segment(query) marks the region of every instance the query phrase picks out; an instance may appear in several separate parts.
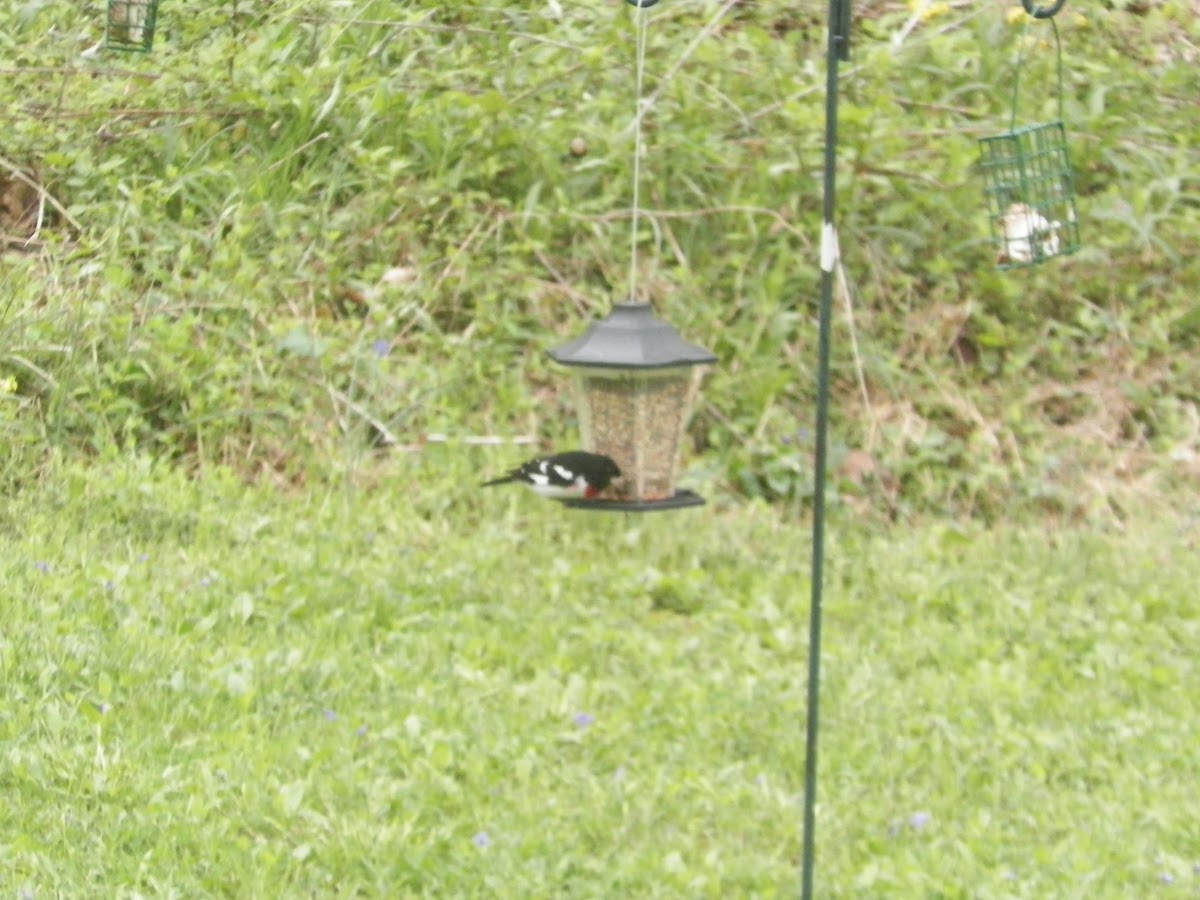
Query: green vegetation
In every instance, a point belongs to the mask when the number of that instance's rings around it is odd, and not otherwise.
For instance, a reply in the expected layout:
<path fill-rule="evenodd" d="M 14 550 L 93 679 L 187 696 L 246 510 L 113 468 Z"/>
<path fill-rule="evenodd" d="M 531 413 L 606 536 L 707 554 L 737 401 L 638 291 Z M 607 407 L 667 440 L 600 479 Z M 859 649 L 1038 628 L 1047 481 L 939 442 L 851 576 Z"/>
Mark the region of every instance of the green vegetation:
<path fill-rule="evenodd" d="M 670 322 L 720 356 L 691 427 L 685 481 L 711 499 L 705 510 L 641 518 L 570 513 L 516 491 L 473 491 L 528 449 L 467 447 L 467 435 L 529 436 L 545 447 L 576 441 L 569 380 L 543 353 L 628 292 L 633 30 L 626 4 L 454 4 L 435 10 L 382 1 L 165 5 L 153 55 L 90 52 L 103 33 L 103 4 L 0 0 L 0 600 L 0 677 L 0 896 L 26 896 L 792 897 L 798 880 L 808 569 L 808 528 L 823 90 L 823 11 L 780 0 L 739 3 L 694 47 L 718 5 L 663 0 L 650 27 L 641 288 Z M 860 0 L 843 88 L 841 243 L 851 293 L 839 302 L 818 884 L 827 897 L 1113 898 L 1175 896 L 1200 886 L 1200 788 L 1196 488 L 1200 467 L 1200 117 L 1200 26 L 1190 1 L 1071 4 L 1060 18 L 1067 65 L 1066 121 L 1078 175 L 1083 251 L 1032 271 L 996 272 L 975 169 L 976 139 L 1006 128 L 1018 28 L 997 4 L 932 4 L 923 19 L 899 2 Z M 1023 84 L 1051 85 L 1053 54 L 1032 26 Z M 1055 116 L 1053 91 L 1031 91 L 1028 121 Z"/>
<path fill-rule="evenodd" d="M 757 502 L 735 509 L 630 518 L 569 513 L 516 492 L 483 499 L 411 491 L 383 466 L 377 490 L 283 495 L 214 474 L 198 483 L 172 469 L 132 460 L 58 469 L 45 489 L 12 504 L 0 543 L 0 586 L 6 605 L 0 665 L 9 701 L 0 722 L 0 886 L 41 896 L 793 897 L 798 883 L 807 591 L 807 531 Z M 822 896 L 1131 898 L 1194 890 L 1200 858 L 1200 700 L 1196 694 L 1200 528 L 1157 524 L 1125 536 L 969 526 L 871 534 L 845 523 L 831 534 L 818 877 Z M 438 484 L 442 462 L 428 456 L 417 474 Z"/>
<path fill-rule="evenodd" d="M 215 462 L 296 479 L 326 475 L 329 462 L 390 435 L 532 431 L 553 446 L 576 432 L 562 374 L 550 371 L 542 351 L 627 293 L 633 34 L 629 7 L 501 10 L 466 2 L 449 11 L 411 10 L 388 3 L 261 5 L 216 3 L 165 13 L 155 54 L 79 56 L 99 36 L 97 9 L 63 1 L 7 6 L 4 161 L 24 168 L 68 213 L 47 202 L 32 253 L 6 255 L 0 335 L 0 426 L 13 437 L 4 463 L 11 481 L 38 464 L 47 444 L 95 453 L 113 444 L 199 465 Z M 1174 0 L 1145 15 L 1065 12 L 1066 114 L 1078 175 L 1085 250 L 1071 259 L 1022 274 L 996 272 L 975 167 L 977 138 L 1006 129 L 1019 29 L 996 8 L 948 9 L 910 30 L 907 6 L 859 3 L 854 56 L 843 83 L 842 236 L 855 318 L 841 317 L 837 339 L 839 456 L 863 450 L 874 464 L 864 504 L 898 518 L 930 511 L 998 518 L 1019 509 L 1106 521 L 1171 496 L 1196 465 L 1200 264 L 1197 26 L 1188 4 Z M 776 0 L 738 8 L 685 58 L 684 51 L 714 11 L 695 3 L 662 4 L 651 30 L 643 290 L 684 333 L 720 354 L 692 429 L 694 447 L 727 488 L 753 497 L 802 499 L 811 490 L 807 447 L 782 444 L 811 421 L 822 122 L 823 21 Z M 1025 54 L 1026 122 L 1055 116 L 1052 49 L 1035 25 Z M 28 197 L 28 185 L 8 177 L 6 200 Z M 34 231 L 32 214 L 4 229 Z"/>

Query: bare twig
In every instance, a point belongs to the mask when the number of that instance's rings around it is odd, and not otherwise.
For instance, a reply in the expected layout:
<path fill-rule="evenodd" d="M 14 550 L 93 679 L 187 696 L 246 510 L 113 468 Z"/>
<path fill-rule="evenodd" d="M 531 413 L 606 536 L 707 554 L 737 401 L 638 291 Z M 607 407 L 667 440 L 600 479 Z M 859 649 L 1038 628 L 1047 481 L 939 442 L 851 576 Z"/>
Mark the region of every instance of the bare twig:
<path fill-rule="evenodd" d="M 427 446 L 431 444 L 455 444 L 479 446 L 531 445 L 537 443 L 537 437 L 529 435 L 506 437 L 492 435 L 453 437 L 438 433 L 422 435 L 418 442 L 401 445 L 394 445 L 393 449 L 404 452 L 420 452 Z"/>
<path fill-rule="evenodd" d="M 347 17 L 322 17 L 301 15 L 285 16 L 279 18 L 321 24 L 336 24 L 391 28 L 398 30 L 403 30 L 512 37 L 526 39 L 533 42 L 568 50 L 574 53 L 583 53 L 583 47 L 528 32 L 485 28 L 474 26 L 450 25 L 440 25 L 427 22 L 408 22 Z"/>
<path fill-rule="evenodd" d="M 456 262 L 470 249 L 476 238 L 487 223 L 486 217 L 475 223 L 465 238 L 453 252 L 447 260 L 434 284 L 435 292 L 453 271 Z"/>
<path fill-rule="evenodd" d="M 889 177 L 909 179 L 919 181 L 941 190 L 946 190 L 947 186 L 935 178 L 922 172 L 914 171 L 910 172 L 888 167 L 870 165 L 858 161 L 854 166 L 859 173 L 874 174 Z"/>
<path fill-rule="evenodd" d="M 44 119 L 70 119 L 100 117 L 129 118 L 135 117 L 204 116 L 219 118 L 252 117 L 264 115 L 264 111 L 260 109 L 165 108 L 109 108 L 56 110 L 52 112 L 38 104 L 26 104 L 25 111 Z"/>
<path fill-rule="evenodd" d="M 50 373 L 17 352 L 26 348 L 20 347 L 4 356 L 7 363 L 18 366 L 33 374 L 52 389 L 58 389 L 59 383 Z M 67 354 L 71 352 L 70 348 L 52 345 L 47 347 L 42 347 L 37 349 L 61 352 Z"/>
<path fill-rule="evenodd" d="M 266 171 L 273 171 L 287 162 L 293 157 L 310 147 L 322 141 L 330 138 L 330 132 L 322 132 L 298 147 L 290 153 L 285 156 L 268 167 Z"/>
<path fill-rule="evenodd" d="M 659 241 L 665 241 L 670 247 L 682 269 L 690 270 L 691 266 L 687 256 L 669 224 L 664 220 L 661 227 L 656 227 L 656 236 Z M 655 201 L 660 200 L 659 192 L 655 190 Z M 659 222 L 655 221 L 655 225 L 658 226 Z M 656 248 L 656 256 L 658 253 L 658 248 Z"/>
<path fill-rule="evenodd" d="M 742 205 L 726 205 L 693 210 L 659 210 L 642 208 L 639 212 L 639 216 L 652 219 L 693 219 L 716 215 L 737 213 L 769 217 L 790 234 L 803 240 L 808 246 L 811 239 L 776 210 L 762 207 Z M 499 214 L 500 218 L 505 219 L 534 217 L 547 218 L 559 216 L 579 221 L 602 222 L 617 221 L 628 218 L 632 215 L 632 210 L 620 209 L 602 213 L 540 212 L 504 212 Z"/>
<path fill-rule="evenodd" d="M 741 0 L 726 0 L 696 35 L 691 42 L 661 77 L 658 86 L 647 96 L 639 101 L 635 115 L 628 128 L 631 133 L 644 117 L 647 111 L 653 107 L 664 87 L 668 85 L 687 60 L 710 35 L 724 17 Z"/>
<path fill-rule="evenodd" d="M 911 108 L 926 109 L 938 112 L 945 112 L 971 119 L 984 118 L 989 115 L 987 111 L 979 108 L 972 108 L 954 105 L 923 102 L 917 101 L 904 97 L 894 96 L 894 101 L 899 105 L 907 109 Z"/>
<path fill-rule="evenodd" d="M 31 239 L 36 239 L 41 233 L 45 218 L 45 195 L 39 196 L 35 226 L 33 231 L 30 236 Z"/>
<path fill-rule="evenodd" d="M 13 247 L 17 247 L 28 250 L 40 249 L 46 245 L 44 241 L 32 236 L 26 237 L 4 234 L 0 234 L 0 243 Z"/>
<path fill-rule="evenodd" d="M 754 111 L 748 115 L 748 119 L 752 122 L 757 119 L 770 114 L 783 107 L 796 101 L 818 93 L 823 90 L 823 85 L 813 85 L 774 102 L 766 105 Z M 851 67 L 844 72 L 842 80 L 847 80 L 857 73 L 859 67 Z"/>
<path fill-rule="evenodd" d="M 341 403 L 369 424 L 377 431 L 385 445 L 391 446 L 400 443 L 399 438 L 380 420 L 346 394 L 331 385 L 327 385 L 328 390 L 335 401 Z"/>
<path fill-rule="evenodd" d="M 867 437 L 866 449 L 870 451 L 873 447 L 878 421 L 874 410 L 866 380 L 858 339 L 854 311 L 853 299 L 844 265 L 839 257 L 836 268 L 838 284 L 845 306 L 856 378 L 866 414 L 870 423 L 870 432 Z"/>
<path fill-rule="evenodd" d="M 555 279 L 555 286 L 574 301 L 577 311 L 582 314 L 586 314 L 591 305 L 591 299 L 575 288 L 570 283 L 557 268 L 541 248 L 535 245 L 533 249 L 534 254 L 542 265 Z"/>
<path fill-rule="evenodd" d="M 87 67 L 75 69 L 81 74 L 97 76 L 137 78 L 144 80 L 156 80 L 160 78 L 161 74 L 136 72 L 130 70 L 99 67 Z M 14 67 L 0 67 L 0 75 L 47 74 L 61 74 L 64 67 L 34 66 L 16 66 Z"/>

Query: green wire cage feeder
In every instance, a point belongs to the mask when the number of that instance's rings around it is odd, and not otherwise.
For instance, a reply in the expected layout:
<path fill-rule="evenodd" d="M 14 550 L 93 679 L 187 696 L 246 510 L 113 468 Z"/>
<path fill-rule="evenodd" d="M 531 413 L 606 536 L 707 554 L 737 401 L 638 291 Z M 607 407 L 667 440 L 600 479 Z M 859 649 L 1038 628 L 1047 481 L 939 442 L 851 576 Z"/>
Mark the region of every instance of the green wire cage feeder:
<path fill-rule="evenodd" d="M 152 48 L 156 25 L 158 8 L 158 0 L 108 0 L 107 9 L 104 47 L 109 49 L 149 53 Z"/>
<path fill-rule="evenodd" d="M 1031 0 L 1021 0 L 1031 17 L 1049 19 L 1053 28 L 1057 53 L 1057 71 L 1059 119 L 1051 122 L 1016 127 L 1019 85 L 1023 61 L 1019 56 L 1014 82 L 1009 130 L 1004 134 L 980 139 L 981 168 L 992 236 L 997 248 L 997 265 L 1003 269 L 1033 266 L 1052 258 L 1074 253 L 1081 247 L 1074 184 L 1063 122 L 1063 79 L 1061 44 L 1053 17 L 1066 1 L 1060 0 L 1050 9 L 1034 7 Z"/>

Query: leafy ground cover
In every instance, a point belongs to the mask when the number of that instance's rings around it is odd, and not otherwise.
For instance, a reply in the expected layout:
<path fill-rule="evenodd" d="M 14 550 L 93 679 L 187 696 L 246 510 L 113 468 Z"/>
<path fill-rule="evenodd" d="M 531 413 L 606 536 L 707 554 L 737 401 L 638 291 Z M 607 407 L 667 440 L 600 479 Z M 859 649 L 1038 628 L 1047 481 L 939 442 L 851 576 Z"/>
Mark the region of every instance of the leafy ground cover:
<path fill-rule="evenodd" d="M 48 443 L 93 453 L 115 443 L 192 464 L 207 460 L 296 481 L 318 475 L 343 442 L 414 442 L 422 434 L 528 433 L 554 446 L 576 428 L 566 384 L 542 353 L 628 292 L 634 32 L 629 7 L 546 3 L 515 9 L 463 1 L 451 9 L 412 9 L 389 2 L 203 5 L 164 15 L 152 56 L 97 52 L 100 6 L 49 0 L 4 5 L 3 49 L 5 254 L 0 321 L 0 418 L 9 480 L 36 466 Z M 1060 17 L 1065 54 L 1064 110 L 1077 177 L 1085 248 L 1073 258 L 1029 272 L 997 273 L 981 197 L 976 140 L 1007 129 L 1019 46 L 1028 94 L 1018 125 L 1057 116 L 1050 36 L 997 4 L 856 3 L 854 56 L 843 82 L 841 226 L 852 309 L 841 302 L 836 348 L 838 457 L 865 453 L 872 477 L 848 483 L 894 519 L 936 511 L 994 520 L 1021 511 L 1106 521 L 1194 489 L 1199 456 L 1197 326 L 1200 142 L 1196 120 L 1198 19 L 1187 1 L 1069 10 Z M 791 439 L 811 421 L 822 127 L 823 13 L 766 0 L 752 4 L 660 3 L 649 27 L 641 292 L 690 337 L 720 356 L 691 429 L 691 445 L 733 493 L 801 503 L 811 490 L 807 447 Z"/>
<path fill-rule="evenodd" d="M 807 598 L 807 529 L 761 504 L 640 518 L 565 513 L 522 493 L 412 492 L 407 482 L 445 477 L 440 463 L 389 464 L 377 489 L 282 495 L 212 473 L 200 483 L 151 462 L 118 460 L 85 469 L 71 465 L 9 507 L 0 538 L 0 588 L 6 607 L 0 658 L 7 700 L 1 719 L 0 890 L 19 896 L 477 896 L 668 897 L 793 896 L 798 881 Z M 822 896 L 1122 898 L 1183 895 L 1200 887 L 1197 646 L 1200 618 L 1192 598 L 1200 571 L 1197 524 L 1154 523 L 1120 534 L 936 525 L 904 532 L 869 530 L 843 518 L 831 536 L 818 877 Z"/>

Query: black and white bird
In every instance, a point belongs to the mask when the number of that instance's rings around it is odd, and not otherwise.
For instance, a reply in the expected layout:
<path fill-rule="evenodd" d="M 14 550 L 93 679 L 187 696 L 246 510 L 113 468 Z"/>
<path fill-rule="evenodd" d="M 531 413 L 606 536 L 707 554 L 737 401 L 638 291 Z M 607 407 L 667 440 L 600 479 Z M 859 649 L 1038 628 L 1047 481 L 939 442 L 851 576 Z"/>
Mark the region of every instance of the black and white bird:
<path fill-rule="evenodd" d="M 617 464 L 610 457 L 584 451 L 569 451 L 549 456 L 536 458 L 512 470 L 502 477 L 485 482 L 482 486 L 491 486 L 513 482 L 523 483 L 540 496 L 553 499 L 594 498 L 622 474 Z"/>

